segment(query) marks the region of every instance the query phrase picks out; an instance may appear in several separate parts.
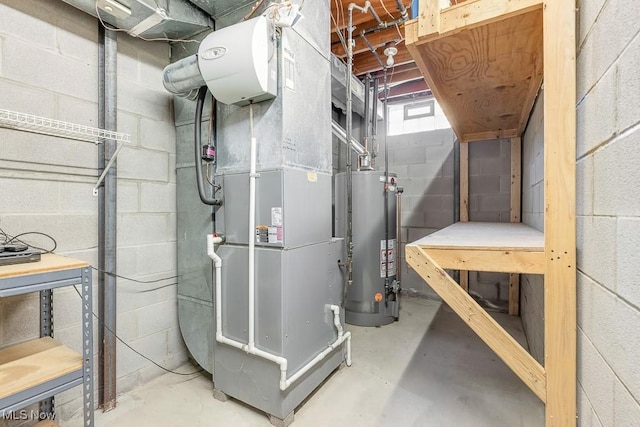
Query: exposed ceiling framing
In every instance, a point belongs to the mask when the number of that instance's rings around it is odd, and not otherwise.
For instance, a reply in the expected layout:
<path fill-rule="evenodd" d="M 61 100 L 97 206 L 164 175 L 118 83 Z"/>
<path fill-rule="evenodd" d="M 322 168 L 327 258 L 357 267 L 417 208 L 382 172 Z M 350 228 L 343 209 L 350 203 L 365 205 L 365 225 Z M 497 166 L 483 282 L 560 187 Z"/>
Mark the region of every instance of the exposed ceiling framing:
<path fill-rule="evenodd" d="M 383 29 L 372 31 L 379 25 L 370 13 L 364 14 L 354 9 L 353 20 L 355 28 L 353 32 L 355 42 L 353 67 L 355 75 L 361 78 L 368 74 L 374 77 L 384 78 L 384 64 L 386 57 L 383 53 L 385 46 L 390 43 L 398 49 L 394 66 L 387 69 L 387 82 L 393 88 L 392 92 L 395 96 L 428 93 L 429 89 L 423 78 L 421 73 L 404 44 L 404 24 L 393 25 Z M 351 2 L 363 7 L 367 0 L 330 0 L 332 20 L 331 27 L 331 33 L 332 53 L 346 61 L 346 53 L 338 33 L 342 32 L 344 39 L 347 37 L 348 7 Z M 389 22 L 399 19 L 401 15 L 396 0 L 369 0 L 375 11 L 383 22 Z M 375 49 L 383 63 L 381 65 L 379 60 L 369 47 L 361 34 L 364 30 L 366 34 L 366 38 L 371 46 Z M 411 0 L 401 0 L 402 4 L 410 11 Z M 452 6 L 467 0 L 449 0 Z"/>

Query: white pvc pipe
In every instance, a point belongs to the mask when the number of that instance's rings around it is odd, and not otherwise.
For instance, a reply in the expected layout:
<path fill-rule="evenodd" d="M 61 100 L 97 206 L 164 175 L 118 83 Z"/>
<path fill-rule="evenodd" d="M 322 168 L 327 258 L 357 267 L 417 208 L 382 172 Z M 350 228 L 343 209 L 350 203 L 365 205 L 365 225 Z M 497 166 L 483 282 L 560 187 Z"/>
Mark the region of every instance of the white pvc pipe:
<path fill-rule="evenodd" d="M 283 392 L 292 384 L 346 340 L 347 344 L 347 351 L 346 362 L 347 366 L 351 366 L 351 353 L 350 332 L 344 333 L 340 319 L 340 307 L 336 305 L 330 305 L 331 309 L 334 313 L 334 323 L 338 332 L 337 340 L 304 366 L 290 378 L 287 380 L 287 373 L 288 363 L 286 358 L 268 352 L 255 347 L 255 244 L 256 240 L 255 231 L 255 216 L 256 204 L 255 185 L 258 175 L 256 171 L 257 145 L 253 127 L 253 105 L 250 103 L 250 124 L 251 132 L 250 155 L 249 220 L 249 336 L 247 344 L 225 337 L 222 330 L 222 282 L 221 278 L 222 260 L 215 252 L 214 245 L 222 242 L 221 238 L 215 235 L 207 235 L 207 254 L 214 262 L 216 273 L 215 291 L 216 317 L 216 341 L 242 350 L 248 353 L 278 364 L 280 369 L 280 388 Z"/>
<path fill-rule="evenodd" d="M 244 351 L 250 354 L 258 356 L 278 364 L 281 372 L 280 379 L 280 386 L 282 390 L 286 381 L 287 371 L 287 359 L 261 350 L 254 347 L 252 348 L 247 344 L 234 340 L 223 335 L 222 320 L 222 282 L 221 278 L 222 260 L 220 256 L 216 254 L 214 245 L 222 242 L 221 238 L 215 235 L 207 235 L 207 252 L 209 257 L 213 260 L 216 271 L 215 291 L 216 321 L 216 341 Z"/>
<path fill-rule="evenodd" d="M 344 333 L 340 319 L 340 307 L 336 305 L 329 306 L 334 313 L 334 324 L 338 332 L 338 336 L 336 340 L 324 350 L 289 378 L 286 382 L 284 390 L 305 374 L 318 363 L 324 359 L 329 354 L 344 342 L 347 342 L 346 366 L 351 366 L 351 333 L 349 332 Z"/>
<path fill-rule="evenodd" d="M 336 305 L 331 305 L 330 307 L 334 314 L 334 324 L 338 332 L 338 338 L 322 352 L 290 378 L 287 380 L 287 373 L 288 363 L 286 358 L 279 356 L 270 353 L 229 338 L 223 335 L 222 318 L 222 282 L 221 278 L 222 260 L 215 252 L 214 245 L 222 242 L 221 238 L 215 235 L 207 235 L 207 251 L 208 255 L 214 262 L 216 273 L 215 290 L 216 322 L 216 341 L 244 351 L 249 354 L 254 355 L 278 364 L 280 369 L 280 389 L 284 391 L 315 365 L 322 360 L 332 351 L 345 341 L 347 346 L 346 362 L 347 366 L 351 366 L 351 332 L 344 333 L 340 319 L 340 307 Z"/>
<path fill-rule="evenodd" d="M 255 191 L 255 187 L 257 175 L 256 172 L 257 142 L 254 135 L 253 116 L 253 104 L 249 104 L 250 126 L 250 153 L 249 196 L 249 223 L 248 227 L 249 251 L 248 271 L 249 289 L 249 340 L 248 344 L 250 349 L 255 348 L 255 244 L 256 240 L 255 227 L 256 196 Z"/>
<path fill-rule="evenodd" d="M 207 254 L 214 262 L 216 272 L 215 291 L 216 319 L 216 339 L 217 341 L 231 346 L 240 349 L 247 351 L 248 347 L 246 344 L 230 339 L 224 336 L 222 330 L 222 308 L 221 287 L 222 277 L 221 273 L 222 265 L 222 260 L 220 256 L 216 254 L 214 245 L 222 242 L 222 238 L 216 235 L 210 234 L 207 237 Z"/>

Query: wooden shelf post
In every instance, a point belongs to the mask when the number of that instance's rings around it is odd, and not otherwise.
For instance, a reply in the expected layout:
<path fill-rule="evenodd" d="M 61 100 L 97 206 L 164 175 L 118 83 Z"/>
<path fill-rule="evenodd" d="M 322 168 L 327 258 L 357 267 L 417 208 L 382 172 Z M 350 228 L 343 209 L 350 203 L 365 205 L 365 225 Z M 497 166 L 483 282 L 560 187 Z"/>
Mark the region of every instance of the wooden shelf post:
<path fill-rule="evenodd" d="M 575 2 L 545 0 L 543 26 L 544 82 L 545 87 L 544 106 L 544 178 L 545 208 L 544 213 L 545 258 L 546 262 L 544 307 L 545 317 L 545 365 L 547 381 L 546 426 L 574 426 L 576 422 L 576 234 L 575 230 L 576 96 Z"/>

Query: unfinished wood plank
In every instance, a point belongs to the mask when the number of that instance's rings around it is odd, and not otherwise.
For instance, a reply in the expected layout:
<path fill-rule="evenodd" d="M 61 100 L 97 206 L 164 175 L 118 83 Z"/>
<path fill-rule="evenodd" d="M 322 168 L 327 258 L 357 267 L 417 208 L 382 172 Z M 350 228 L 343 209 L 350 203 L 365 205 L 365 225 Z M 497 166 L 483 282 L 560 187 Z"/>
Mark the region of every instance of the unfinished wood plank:
<path fill-rule="evenodd" d="M 482 141 L 499 139 L 504 138 L 511 138 L 519 134 L 517 129 L 508 129 L 506 130 L 499 130 L 483 132 L 468 134 L 463 135 L 463 142 L 467 142 Z"/>
<path fill-rule="evenodd" d="M 0 279 L 23 276 L 41 273 L 80 268 L 90 265 L 86 262 L 53 254 L 43 254 L 41 257 L 41 261 L 37 262 L 11 265 L 0 267 Z"/>
<path fill-rule="evenodd" d="M 460 184 L 459 188 L 460 194 L 459 193 L 460 205 L 460 221 L 465 222 L 469 222 L 469 164 L 468 145 L 461 142 L 460 145 Z M 459 282 L 461 287 L 467 292 L 469 291 L 469 275 L 468 271 L 463 269 L 459 273 Z"/>
<path fill-rule="evenodd" d="M 472 271 L 502 272 L 507 273 L 516 272 L 532 274 L 543 274 L 545 262 L 544 257 L 544 252 L 503 251 L 499 250 L 445 249 L 424 249 L 443 269 L 448 269 Z"/>
<path fill-rule="evenodd" d="M 547 374 L 547 403 L 545 416 L 547 426 L 576 426 L 576 286 L 575 179 L 576 157 L 576 39 L 575 3 L 546 0 L 544 6 L 544 82 L 545 86 L 544 107 L 544 172 L 545 214 L 544 218 L 545 238 L 545 259 L 546 263 L 544 308 L 545 316 L 545 363 Z"/>
<path fill-rule="evenodd" d="M 517 137 L 510 140 L 511 168 L 510 203 L 510 221 L 513 223 L 521 223 L 521 138 Z M 509 314 L 515 316 L 519 316 L 520 284 L 520 274 L 512 273 L 509 277 Z M 524 273 L 525 272 L 515 269 L 511 271 Z M 543 271 L 538 274 L 543 274 L 544 270 Z"/>
<path fill-rule="evenodd" d="M 57 341 L 49 337 L 45 337 L 33 340 L 6 348 L 0 349 L 0 365 L 38 353 L 54 348 L 60 345 Z"/>
<path fill-rule="evenodd" d="M 519 15 L 534 11 L 542 8 L 543 0 L 472 0 L 442 10 L 440 16 L 439 35 L 444 36 L 464 31 L 470 30 L 479 26 L 487 25 Z"/>
<path fill-rule="evenodd" d="M 508 311 L 510 315 L 515 316 L 519 316 L 520 285 L 520 274 L 516 273 L 509 273 L 509 306 Z M 521 273 L 534 274 L 541 274 L 545 273 L 543 268 L 542 271 L 522 271 L 519 269 L 515 268 L 509 271 L 520 271 Z M 545 258 L 542 258 L 543 263 Z"/>
<path fill-rule="evenodd" d="M 461 289 L 453 279 L 421 248 L 417 246 L 406 246 L 407 261 L 413 268 L 432 288 L 478 335 L 525 383 L 543 402 L 546 398 L 545 373 L 544 368 L 487 313 L 474 299 Z"/>
<path fill-rule="evenodd" d="M 533 228 L 520 223 L 459 222 L 431 234 L 410 244 L 425 248 L 448 249 L 467 249 L 540 252 L 544 251 L 544 237 L 543 233 Z"/>
<path fill-rule="evenodd" d="M 517 223 L 521 222 L 521 191 L 522 193 L 521 184 L 522 177 L 521 166 L 521 149 L 522 145 L 521 138 L 517 137 L 511 139 L 510 144 L 511 177 L 510 188 L 510 221 L 513 223 Z"/>
<path fill-rule="evenodd" d="M 460 143 L 460 222 L 469 222 L 469 166 L 468 145 L 464 143 Z"/>
<path fill-rule="evenodd" d="M 15 346 L 0 350 L 0 395 L 0 399 L 73 372 L 82 369 L 82 360 L 81 355 L 66 347 L 50 337 L 45 337 Z"/>
<path fill-rule="evenodd" d="M 422 38 L 407 40 L 407 46 L 446 115 L 460 141 L 468 140 L 473 135 L 484 135 L 488 132 L 510 132 L 508 136 L 518 136 L 511 133 L 522 128 L 524 118 L 528 117 L 533 104 L 532 100 L 542 80 L 542 10 L 537 7 L 530 11 L 456 33 L 427 39 Z M 485 0 L 466 4 L 483 4 Z"/>
<path fill-rule="evenodd" d="M 421 39 L 432 35 L 437 36 L 439 32 L 440 22 L 440 9 L 439 0 L 422 0 L 419 2 L 418 35 Z"/>

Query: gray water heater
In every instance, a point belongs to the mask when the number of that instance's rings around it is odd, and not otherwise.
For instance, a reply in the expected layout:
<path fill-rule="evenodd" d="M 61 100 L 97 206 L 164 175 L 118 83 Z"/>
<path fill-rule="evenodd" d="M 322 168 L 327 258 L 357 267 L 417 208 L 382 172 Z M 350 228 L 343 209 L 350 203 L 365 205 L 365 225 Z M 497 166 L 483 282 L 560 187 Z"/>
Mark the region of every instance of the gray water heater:
<path fill-rule="evenodd" d="M 384 171 L 353 171 L 353 227 L 353 283 L 348 287 L 345 307 L 347 323 L 362 326 L 379 326 L 391 323 L 398 318 L 399 308 L 396 292 L 396 269 L 399 268 L 396 234 L 396 199 L 395 184 L 396 174 L 389 173 L 387 182 Z M 338 237 L 346 237 L 346 172 L 335 175 L 335 209 L 336 233 Z M 387 221 L 385 225 L 385 190 L 387 194 Z M 388 232 L 388 243 L 385 237 Z"/>

